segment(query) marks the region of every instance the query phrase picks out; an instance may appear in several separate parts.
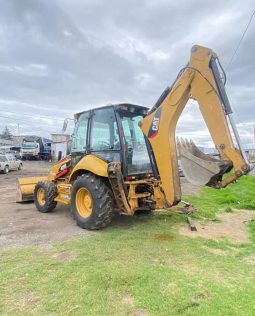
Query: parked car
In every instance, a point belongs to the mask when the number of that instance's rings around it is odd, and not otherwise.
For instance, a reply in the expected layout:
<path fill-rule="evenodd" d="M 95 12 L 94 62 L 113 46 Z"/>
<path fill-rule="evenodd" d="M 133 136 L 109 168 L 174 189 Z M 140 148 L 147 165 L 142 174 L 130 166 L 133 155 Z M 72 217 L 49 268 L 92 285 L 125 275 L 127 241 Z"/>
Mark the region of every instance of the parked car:
<path fill-rule="evenodd" d="M 6 174 L 11 170 L 21 170 L 22 168 L 22 161 L 18 159 L 13 155 L 9 154 L 5 154 L 7 155 L 0 155 L 0 172 L 2 172 Z"/>
<path fill-rule="evenodd" d="M 9 151 L 5 153 L 8 154 L 10 154 L 14 156 L 19 160 L 22 160 L 22 157 L 19 151 L 15 150 L 10 149 L 12 150 Z"/>

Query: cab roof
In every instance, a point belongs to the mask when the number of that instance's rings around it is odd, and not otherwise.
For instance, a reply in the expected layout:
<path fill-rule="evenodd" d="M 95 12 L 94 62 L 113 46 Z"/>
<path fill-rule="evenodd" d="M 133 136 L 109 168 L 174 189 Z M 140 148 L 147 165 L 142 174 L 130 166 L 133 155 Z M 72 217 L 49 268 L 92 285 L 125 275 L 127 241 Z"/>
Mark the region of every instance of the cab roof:
<path fill-rule="evenodd" d="M 140 113 L 144 115 L 146 115 L 149 109 L 148 107 L 143 106 L 134 104 L 126 103 L 123 103 L 119 104 L 112 104 L 104 106 L 94 108 L 74 114 L 74 118 L 77 119 L 81 114 L 86 113 L 91 111 L 95 111 L 101 109 L 110 108 L 108 107 L 113 107 L 115 111 L 120 111 L 132 113 Z"/>

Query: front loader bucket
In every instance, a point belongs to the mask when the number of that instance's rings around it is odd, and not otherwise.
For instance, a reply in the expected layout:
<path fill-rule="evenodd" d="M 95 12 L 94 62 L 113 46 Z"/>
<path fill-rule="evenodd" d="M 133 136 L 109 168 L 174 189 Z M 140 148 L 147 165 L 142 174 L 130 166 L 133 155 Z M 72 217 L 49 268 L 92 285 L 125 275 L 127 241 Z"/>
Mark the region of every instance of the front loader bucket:
<path fill-rule="evenodd" d="M 196 146 L 193 141 L 191 141 L 180 139 L 182 140 L 177 140 L 177 146 L 183 172 L 188 181 L 196 185 L 205 185 L 215 187 L 217 187 L 217 183 L 222 179 L 223 174 L 229 170 L 232 166 L 231 162 L 227 160 L 221 160 L 210 156 L 205 154 L 200 150 Z"/>
<path fill-rule="evenodd" d="M 42 176 L 44 177 L 37 177 L 21 178 L 17 179 L 18 183 L 17 194 L 16 198 L 16 202 L 34 201 L 34 189 L 36 184 L 40 181 L 42 181 L 47 180 L 47 176 Z"/>

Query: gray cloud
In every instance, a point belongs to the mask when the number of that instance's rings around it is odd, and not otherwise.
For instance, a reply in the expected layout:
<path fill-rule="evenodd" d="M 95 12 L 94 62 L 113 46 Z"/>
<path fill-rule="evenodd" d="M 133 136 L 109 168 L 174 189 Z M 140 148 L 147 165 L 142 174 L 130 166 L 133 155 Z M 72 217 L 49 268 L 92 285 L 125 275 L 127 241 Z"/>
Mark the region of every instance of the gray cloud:
<path fill-rule="evenodd" d="M 213 48 L 218 54 L 226 67 L 254 8 L 253 1 L 215 1 L 207 2 L 200 0 L 182 1 L 157 0 L 128 1 L 78 0 L 71 1 L 63 0 L 0 0 L 1 9 L 0 14 L 0 84 L 1 88 L 0 107 L 2 115 L 10 119 L 0 118 L 0 130 L 7 124 L 16 132 L 19 120 L 21 133 L 39 132 L 46 136 L 50 133 L 60 131 L 63 119 L 88 108 L 116 102 L 130 102 L 151 106 L 157 99 L 163 89 L 173 81 L 180 68 L 186 64 L 191 46 L 196 43 Z M 254 61 L 255 47 L 255 21 L 253 21 L 235 58 L 227 73 L 229 79 L 227 87 L 236 112 L 236 117 L 241 134 L 245 142 L 253 142 L 253 125 L 255 121 L 254 101 L 255 97 L 255 65 Z M 194 105 L 189 105 L 179 124 L 178 133 L 193 137 L 201 144 L 208 144 L 210 141 L 202 120 Z M 27 116 L 34 114 L 34 118 Z"/>

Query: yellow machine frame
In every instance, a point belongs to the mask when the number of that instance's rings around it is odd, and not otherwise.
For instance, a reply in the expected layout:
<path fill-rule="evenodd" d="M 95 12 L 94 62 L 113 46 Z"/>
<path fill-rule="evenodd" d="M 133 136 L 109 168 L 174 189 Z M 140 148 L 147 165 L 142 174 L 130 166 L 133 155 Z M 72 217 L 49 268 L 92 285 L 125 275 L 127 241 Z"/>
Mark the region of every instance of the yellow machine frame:
<path fill-rule="evenodd" d="M 230 161 L 234 169 L 234 173 L 223 180 L 218 185 L 218 187 L 224 187 L 249 171 L 249 168 L 240 150 L 235 148 L 231 135 L 225 112 L 219 96 L 215 79 L 209 65 L 212 56 L 217 57 L 215 53 L 210 49 L 196 45 L 192 49 L 189 63 L 182 71 L 167 95 L 159 107 L 152 109 L 146 117 L 140 122 L 140 126 L 144 134 L 148 139 L 151 145 L 159 173 L 159 180 L 152 177 L 140 180 L 120 181 L 113 189 L 118 206 L 122 203 L 120 208 L 122 213 L 131 215 L 139 208 L 138 203 L 138 199 L 148 196 L 155 202 L 155 208 L 168 208 L 178 203 L 181 199 L 181 189 L 180 180 L 178 172 L 177 155 L 175 131 L 178 120 L 185 106 L 190 98 L 197 100 L 201 112 L 217 149 L 221 158 Z M 55 178 L 63 166 L 70 162 L 70 157 L 64 159 L 52 167 L 47 179 L 56 182 L 58 195 L 55 200 L 69 205 L 72 185 L 75 179 L 84 172 L 90 172 L 101 177 L 109 178 L 109 166 L 106 162 L 94 155 L 90 154 L 83 157 L 74 168 L 69 170 L 65 177 Z M 136 186 L 143 184 L 151 186 L 153 194 L 147 193 L 136 193 Z M 156 137 L 149 137 L 149 132 L 154 123 L 156 126 L 157 133 Z M 38 181 L 38 177 L 33 183 L 29 183 L 29 188 L 26 190 L 32 192 L 32 189 Z M 20 185 L 24 188 L 26 184 L 24 179 L 20 179 Z M 124 185 L 128 194 L 124 193 Z M 160 119 L 157 118 L 160 112 Z"/>

